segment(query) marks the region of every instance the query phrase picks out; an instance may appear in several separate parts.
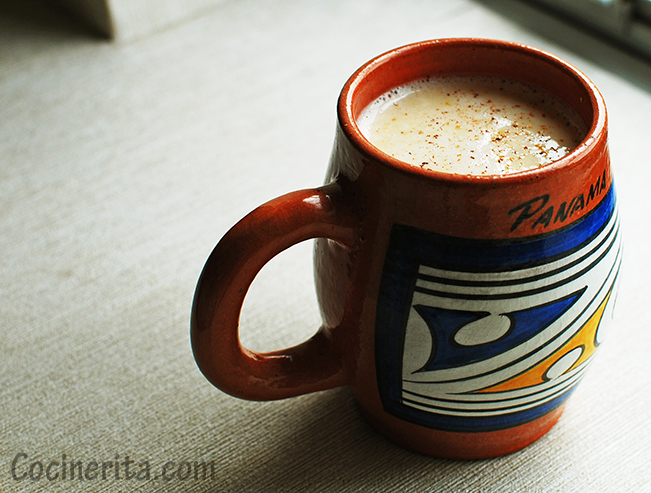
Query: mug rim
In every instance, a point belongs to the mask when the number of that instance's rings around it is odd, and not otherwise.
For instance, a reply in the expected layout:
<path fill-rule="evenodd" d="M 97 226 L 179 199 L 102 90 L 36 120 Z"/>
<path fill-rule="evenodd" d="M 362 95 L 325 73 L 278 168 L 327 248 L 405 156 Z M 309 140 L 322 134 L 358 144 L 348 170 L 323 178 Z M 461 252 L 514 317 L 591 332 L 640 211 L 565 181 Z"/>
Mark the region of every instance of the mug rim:
<path fill-rule="evenodd" d="M 337 107 L 339 124 L 350 141 L 363 155 L 382 165 L 427 179 L 452 183 L 475 184 L 481 185 L 488 183 L 494 185 L 541 179 L 562 169 L 578 166 L 590 155 L 601 142 L 605 143 L 607 139 L 607 113 L 604 98 L 594 83 L 580 70 L 559 57 L 541 49 L 524 44 L 509 41 L 481 38 L 441 38 L 411 43 L 388 51 L 373 58 L 360 67 L 346 82 L 340 94 Z M 578 82 L 589 96 L 592 112 L 592 122 L 585 136 L 575 149 L 556 161 L 537 168 L 505 174 L 471 174 L 451 173 L 418 167 L 398 159 L 384 152 L 369 141 L 360 130 L 354 110 L 357 94 L 374 72 L 391 63 L 414 52 L 453 48 L 456 46 L 518 52 L 532 58 L 537 58 L 568 74 Z M 393 87 L 426 77 L 431 74 L 423 73 L 417 78 L 408 78 Z M 380 96 L 383 92 L 376 95 L 371 101 Z M 567 104 L 570 104 L 561 97 L 556 95 Z"/>

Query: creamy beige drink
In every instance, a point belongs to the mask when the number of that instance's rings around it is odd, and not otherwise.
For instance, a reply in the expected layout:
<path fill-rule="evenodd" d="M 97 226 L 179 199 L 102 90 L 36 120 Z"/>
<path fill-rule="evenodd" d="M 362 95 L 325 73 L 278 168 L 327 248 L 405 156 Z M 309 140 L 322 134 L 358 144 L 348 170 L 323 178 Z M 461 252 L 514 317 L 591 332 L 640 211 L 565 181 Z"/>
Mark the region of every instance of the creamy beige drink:
<path fill-rule="evenodd" d="M 585 137 L 587 130 L 580 117 L 553 95 L 540 89 L 513 80 L 487 76 L 451 76 L 430 78 L 399 87 L 380 97 L 363 111 L 358 120 L 358 125 L 366 138 L 385 153 L 410 164 L 428 169 L 461 174 L 507 174 L 537 168 L 557 160 L 573 150 Z"/>

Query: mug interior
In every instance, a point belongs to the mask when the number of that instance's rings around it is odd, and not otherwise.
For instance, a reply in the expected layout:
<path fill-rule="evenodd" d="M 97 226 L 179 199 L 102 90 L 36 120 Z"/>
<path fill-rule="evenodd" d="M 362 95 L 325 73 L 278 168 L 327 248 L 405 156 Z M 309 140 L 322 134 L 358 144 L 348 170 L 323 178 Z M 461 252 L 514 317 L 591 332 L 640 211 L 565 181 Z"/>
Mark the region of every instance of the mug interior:
<path fill-rule="evenodd" d="M 513 79 L 544 89 L 557 97 L 568 105 L 580 116 L 588 130 L 583 142 L 573 151 L 556 162 L 567 161 L 573 155 L 585 150 L 586 143 L 604 131 L 606 125 L 605 104 L 595 85 L 580 71 L 556 56 L 525 45 L 501 41 L 468 38 L 425 41 L 398 48 L 377 57 L 359 69 L 344 86 L 339 102 L 339 117 L 344 127 L 365 152 L 373 154 L 380 151 L 384 160 L 389 157 L 373 146 L 362 134 L 357 125 L 357 120 L 364 109 L 383 94 L 397 87 L 429 76 L 464 75 L 496 76 Z M 516 174 L 532 172 L 524 171 Z"/>

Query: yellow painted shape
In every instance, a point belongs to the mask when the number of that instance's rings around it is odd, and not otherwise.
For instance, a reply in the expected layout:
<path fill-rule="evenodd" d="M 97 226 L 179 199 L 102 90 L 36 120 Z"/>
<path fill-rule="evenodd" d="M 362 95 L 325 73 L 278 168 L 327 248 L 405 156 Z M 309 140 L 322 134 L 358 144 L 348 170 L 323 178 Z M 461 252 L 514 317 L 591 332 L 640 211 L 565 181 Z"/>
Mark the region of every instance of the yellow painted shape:
<path fill-rule="evenodd" d="M 578 360 L 566 371 L 570 371 L 584 362 L 595 352 L 596 348 L 594 343 L 597 330 L 610 295 L 610 292 L 604 301 L 577 334 L 556 352 L 534 367 L 519 375 L 505 382 L 481 391 L 483 393 L 499 392 L 524 388 L 541 384 L 545 382 L 543 377 L 550 367 L 568 353 L 578 347 L 583 346 L 583 352 Z"/>

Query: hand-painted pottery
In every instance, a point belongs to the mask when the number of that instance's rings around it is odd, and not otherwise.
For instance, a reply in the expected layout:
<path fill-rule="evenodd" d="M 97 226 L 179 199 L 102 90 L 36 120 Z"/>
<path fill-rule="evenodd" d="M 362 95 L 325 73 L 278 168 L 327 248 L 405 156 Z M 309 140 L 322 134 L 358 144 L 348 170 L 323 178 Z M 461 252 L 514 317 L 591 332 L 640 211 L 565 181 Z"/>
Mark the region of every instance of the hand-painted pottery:
<path fill-rule="evenodd" d="M 402 445 L 427 454 L 452 458 L 485 458 L 514 452 L 539 438 L 557 422 L 565 402 L 587 369 L 611 318 L 621 257 L 618 215 L 608 152 L 606 107 L 597 89 L 582 73 L 553 55 L 519 44 L 477 39 L 447 39 L 417 43 L 385 53 L 363 66 L 347 81 L 338 102 L 338 128 L 325 186 L 291 193 L 260 206 L 234 226 L 215 247 L 203 270 L 196 289 L 191 322 L 192 347 L 198 366 L 211 383 L 237 397 L 256 400 L 280 399 L 344 385 L 352 386 L 363 415 L 381 432 Z M 519 80 L 549 91 L 575 110 L 589 129 L 583 142 L 567 156 L 540 169 L 507 175 L 473 176 L 428 171 L 403 163 L 376 149 L 361 134 L 355 120 L 370 102 L 392 88 L 423 77 L 452 74 L 495 75 Z M 269 259 L 295 243 L 316 237 L 315 264 L 316 284 L 323 322 L 315 336 L 301 345 L 274 353 L 258 354 L 241 347 L 238 336 L 238 321 L 244 297 L 256 274 Z"/>

